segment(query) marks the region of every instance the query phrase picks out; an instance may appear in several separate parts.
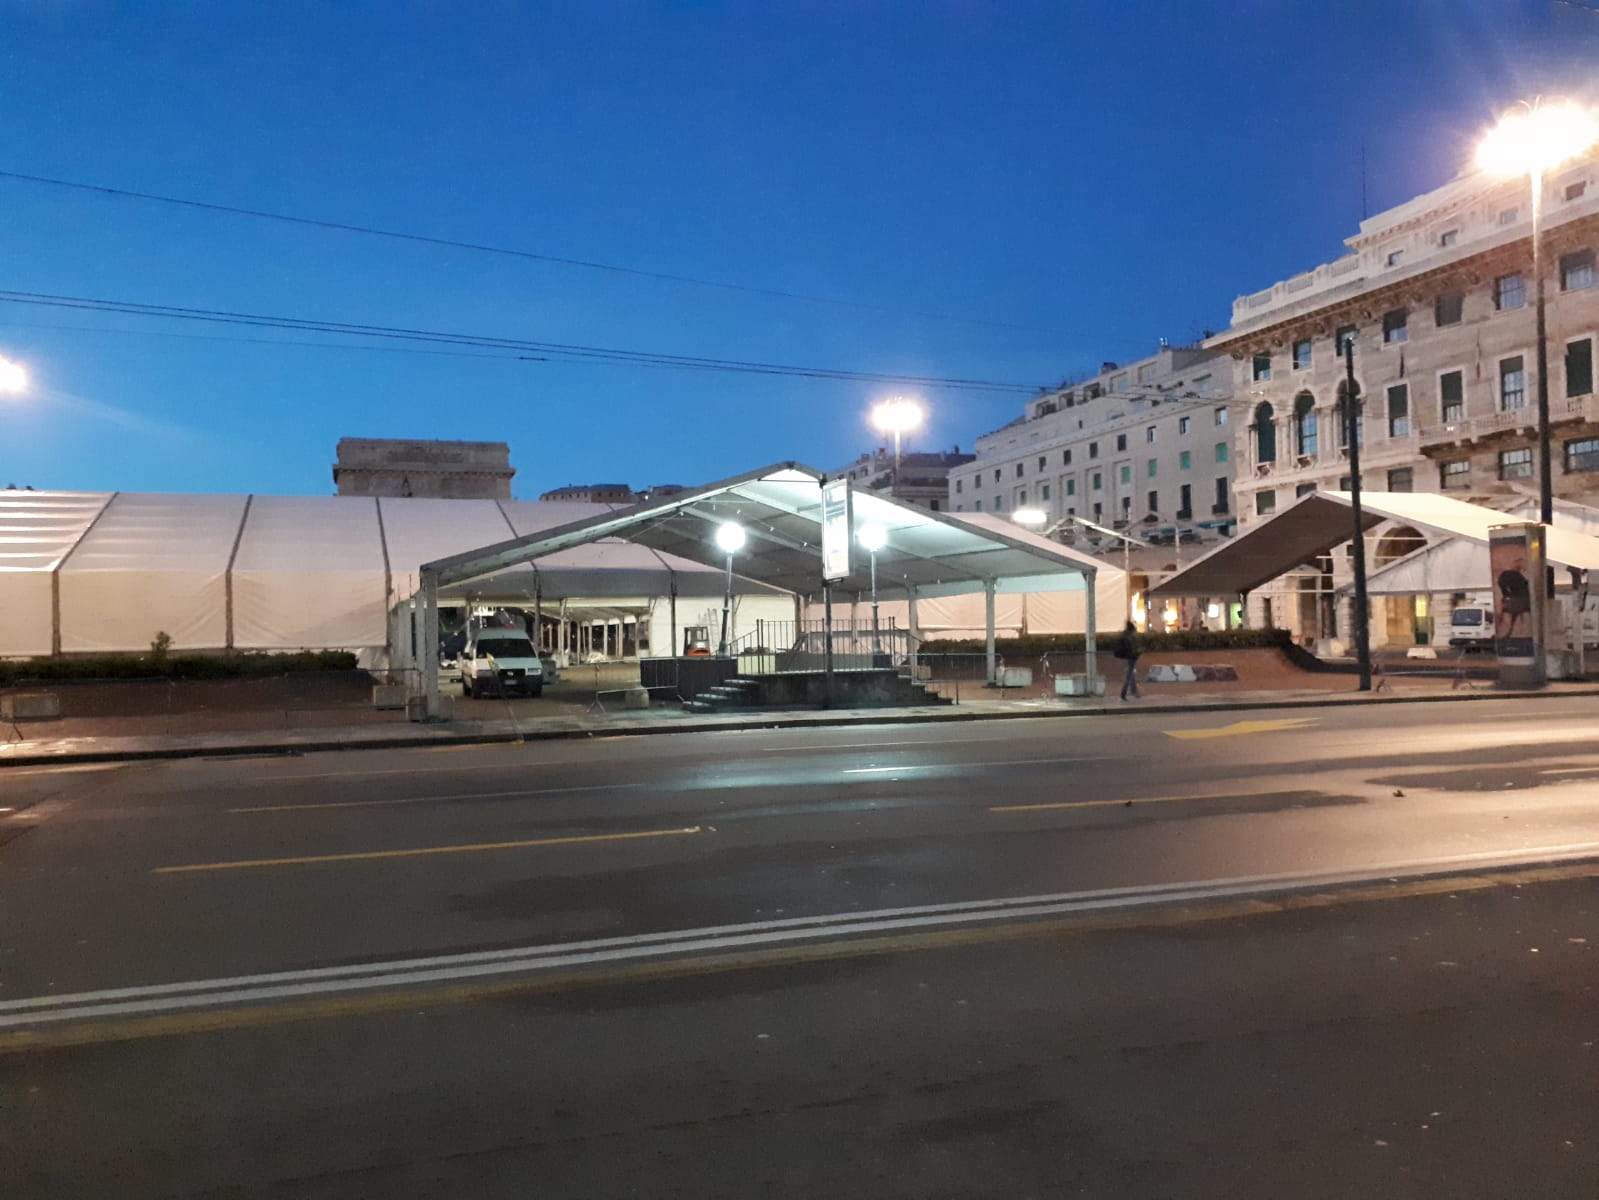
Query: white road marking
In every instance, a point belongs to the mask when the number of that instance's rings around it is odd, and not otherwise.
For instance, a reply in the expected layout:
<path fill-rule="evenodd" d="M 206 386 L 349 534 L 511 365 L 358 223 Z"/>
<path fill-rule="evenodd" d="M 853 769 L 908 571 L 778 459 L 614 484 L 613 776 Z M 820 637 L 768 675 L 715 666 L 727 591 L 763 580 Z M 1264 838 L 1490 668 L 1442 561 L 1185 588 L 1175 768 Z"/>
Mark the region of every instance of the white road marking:
<path fill-rule="evenodd" d="M 337 801 L 238 807 L 225 810 L 227 814 L 247 814 L 404 805 L 433 802 L 520 797 L 533 797 L 562 794 L 635 789 L 648 786 L 642 783 L 603 784 L 523 790 L 447 794 L 364 801 Z"/>
<path fill-rule="evenodd" d="M 24 998 L 0 1002 L 0 1030 L 118 1016 L 145 1015 L 561 969 L 887 933 L 1129 909 L 1181 902 L 1245 898 L 1312 888 L 1444 875 L 1458 869 L 1541 864 L 1599 857 L 1599 841 L 1535 847 L 1513 852 L 1490 851 L 1381 864 L 1356 870 L 1338 868 L 1070 892 L 745 923 L 489 951 Z"/>

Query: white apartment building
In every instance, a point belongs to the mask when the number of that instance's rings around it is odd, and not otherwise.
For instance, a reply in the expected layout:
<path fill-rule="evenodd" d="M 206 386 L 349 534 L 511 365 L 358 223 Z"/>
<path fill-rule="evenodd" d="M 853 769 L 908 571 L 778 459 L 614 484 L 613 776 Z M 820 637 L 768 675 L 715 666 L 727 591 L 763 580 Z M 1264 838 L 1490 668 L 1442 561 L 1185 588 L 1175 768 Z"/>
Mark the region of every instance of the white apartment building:
<path fill-rule="evenodd" d="M 958 445 L 948 452 L 901 452 L 897 471 L 894 453 L 885 446 L 864 454 L 834 474 L 849 476 L 856 488 L 896 499 L 934 512 L 946 509 L 951 470 L 974 460 L 974 455 L 961 452 Z"/>
<path fill-rule="evenodd" d="M 1231 328 L 1204 345 L 1234 359 L 1234 391 L 1246 416 L 1235 431 L 1239 520 L 1244 525 L 1266 518 L 1310 490 L 1348 488 L 1346 429 L 1338 414 L 1345 369 L 1340 347 L 1351 340 L 1361 405 L 1360 449 L 1363 489 L 1445 492 L 1503 508 L 1538 489 L 1535 291 L 1531 270 L 1531 197 L 1527 179 L 1500 181 L 1475 172 L 1362 222 L 1345 256 L 1235 301 Z M 1587 504 L 1599 502 L 1599 410 L 1593 391 L 1599 313 L 1594 251 L 1599 247 L 1599 153 L 1548 173 L 1543 184 L 1543 240 L 1554 494 Z M 1306 638 L 1340 636 L 1348 627 L 1348 546 L 1251 596 L 1249 622 L 1281 625 Z M 1394 597 L 1373 602 L 1372 644 L 1414 644 L 1428 639 L 1433 618 L 1427 597 Z M 1368 560 L 1378 567 L 1422 546 L 1426 540 L 1415 528 L 1380 528 L 1368 540 Z"/>
<path fill-rule="evenodd" d="M 1162 347 L 1155 355 L 1127 364 L 1105 363 L 1098 375 L 1037 395 L 1018 419 L 977 439 L 975 460 L 951 470 L 948 503 L 953 510 L 1009 513 L 1024 507 L 1043 510 L 1052 526 L 1069 517 L 1083 518 L 1159 545 L 1159 549 L 1133 555 L 1134 588 L 1141 588 L 1150 574 L 1164 575 L 1177 568 L 1184 554 L 1196 555 L 1232 530 L 1235 520 L 1232 492 L 1235 412 L 1232 407 L 1233 364 L 1226 355 L 1194 347 Z M 1058 535 L 1121 566 L 1121 545 L 1064 521 Z"/>

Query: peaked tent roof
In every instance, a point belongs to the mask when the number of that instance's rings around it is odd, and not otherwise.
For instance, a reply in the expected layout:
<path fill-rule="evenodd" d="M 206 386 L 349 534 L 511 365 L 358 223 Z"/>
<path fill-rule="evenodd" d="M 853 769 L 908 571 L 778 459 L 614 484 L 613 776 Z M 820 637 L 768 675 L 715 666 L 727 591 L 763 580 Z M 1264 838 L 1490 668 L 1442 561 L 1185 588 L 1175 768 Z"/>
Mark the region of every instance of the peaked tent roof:
<path fill-rule="evenodd" d="M 618 538 L 705 565 L 722 567 L 726 557 L 714 543 L 714 527 L 733 520 L 744 526 L 748 542 L 733 558 L 736 574 L 797 594 L 813 594 L 821 589 L 821 485 L 826 474 L 791 461 L 629 508 L 541 531 L 426 564 L 443 588 L 605 538 Z M 921 596 L 939 596 L 977 593 L 991 579 L 999 592 L 1082 590 L 1097 571 L 1110 569 L 1099 561 L 996 518 L 979 515 L 936 513 L 857 490 L 853 494 L 856 529 L 871 522 L 883 526 L 888 541 L 876 556 L 879 587 L 913 585 Z M 856 549 L 852 576 L 835 584 L 842 589 L 864 591 L 870 587 L 868 556 Z"/>
<path fill-rule="evenodd" d="M 1224 596 L 1248 592 L 1352 538 L 1350 493 L 1327 491 L 1308 494 L 1280 514 L 1249 529 L 1150 590 L 1150 596 Z M 1442 495 L 1422 493 L 1362 492 L 1362 514 L 1364 531 L 1393 519 L 1440 536 L 1486 544 L 1491 527 L 1517 523 L 1516 516 Z M 1599 539 L 1565 528 L 1550 528 L 1546 547 L 1550 563 L 1588 570 L 1599 569 Z"/>

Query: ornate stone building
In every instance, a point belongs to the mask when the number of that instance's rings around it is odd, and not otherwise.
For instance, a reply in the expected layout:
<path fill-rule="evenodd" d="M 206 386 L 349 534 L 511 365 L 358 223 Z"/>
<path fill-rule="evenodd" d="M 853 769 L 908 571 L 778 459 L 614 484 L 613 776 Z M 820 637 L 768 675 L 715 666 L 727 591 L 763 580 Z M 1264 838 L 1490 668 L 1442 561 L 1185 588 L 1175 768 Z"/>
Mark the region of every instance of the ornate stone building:
<path fill-rule="evenodd" d="M 1363 489 L 1441 492 L 1505 508 L 1538 489 L 1535 292 L 1531 269 L 1531 197 L 1527 179 L 1501 181 L 1473 172 L 1362 223 L 1345 256 L 1235 301 L 1231 328 L 1205 345 L 1233 356 L 1235 394 L 1245 403 L 1236 446 L 1238 515 L 1244 525 L 1269 517 L 1311 490 L 1348 488 L 1348 438 L 1338 412 L 1345 370 L 1341 347 L 1350 340 L 1361 404 L 1360 447 Z M 1599 410 L 1593 387 L 1599 312 L 1594 253 L 1599 246 L 1599 153 L 1550 172 L 1544 179 L 1543 235 L 1554 494 L 1586 504 L 1599 503 Z M 1250 621 L 1284 626 L 1308 638 L 1340 636 L 1347 628 L 1348 547 L 1252 595 Z M 1428 639 L 1434 617 L 1427 597 L 1394 597 L 1373 602 L 1373 644 L 1410 644 Z M 1379 528 L 1368 540 L 1368 559 L 1377 567 L 1420 547 L 1426 540 L 1415 528 Z"/>
<path fill-rule="evenodd" d="M 459 499 L 510 499 L 513 470 L 508 461 L 509 451 L 506 443 L 396 439 L 340 438 L 337 447 L 337 460 L 332 469 L 339 496 L 421 497 Z"/>

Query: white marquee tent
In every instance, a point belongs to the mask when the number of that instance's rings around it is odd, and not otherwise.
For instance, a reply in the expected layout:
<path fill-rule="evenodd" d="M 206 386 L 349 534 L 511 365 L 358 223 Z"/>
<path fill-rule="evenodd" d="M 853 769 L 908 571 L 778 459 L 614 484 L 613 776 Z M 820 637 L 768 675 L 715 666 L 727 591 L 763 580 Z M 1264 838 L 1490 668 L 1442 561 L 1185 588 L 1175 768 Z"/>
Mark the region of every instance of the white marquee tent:
<path fill-rule="evenodd" d="M 434 558 L 611 511 L 608 505 L 567 502 L 7 491 L 0 493 L 0 656 L 147 651 L 159 632 L 166 632 L 174 650 L 350 649 L 368 666 L 386 663 L 392 607 L 414 593 L 420 565 Z M 721 571 L 637 546 L 607 541 L 542 559 L 537 572 L 517 568 L 446 593 L 446 601 L 532 607 L 534 593 L 575 620 L 592 611 L 651 620 L 653 604 L 675 586 L 678 595 L 718 604 L 724 587 Z M 757 583 L 735 580 L 740 604 L 750 616 L 793 619 L 793 597 Z"/>
<path fill-rule="evenodd" d="M 174 651 L 349 649 L 367 666 L 387 666 L 400 606 L 417 593 L 421 564 L 611 514 L 612 505 L 567 502 L 23 491 L 4 490 L 0 503 L 0 657 L 146 651 L 160 632 L 168 634 Z M 703 622 L 721 604 L 723 571 L 636 538 L 599 540 L 540 553 L 534 567 L 524 561 L 440 590 L 441 605 L 483 604 L 543 609 L 547 616 L 637 621 L 647 629 L 646 643 L 664 654 L 671 644 L 666 597 L 676 594 L 679 626 Z M 998 628 L 1046 632 L 1082 631 L 1086 615 L 1083 594 L 1022 580 L 996 597 Z M 925 586 L 920 623 L 928 636 L 972 635 L 984 629 L 983 599 Z M 793 621 L 796 596 L 779 581 L 763 582 L 752 575 L 734 580 L 737 624 L 748 629 L 756 620 Z M 1125 611 L 1120 572 L 1104 568 L 1096 577 L 1098 612 L 1107 617 Z M 1030 542 L 1034 535 L 1002 522 L 996 527 L 1007 543 Z M 847 604 L 861 593 L 858 579 L 839 600 Z M 936 527 L 952 526 L 955 514 L 941 515 Z"/>

